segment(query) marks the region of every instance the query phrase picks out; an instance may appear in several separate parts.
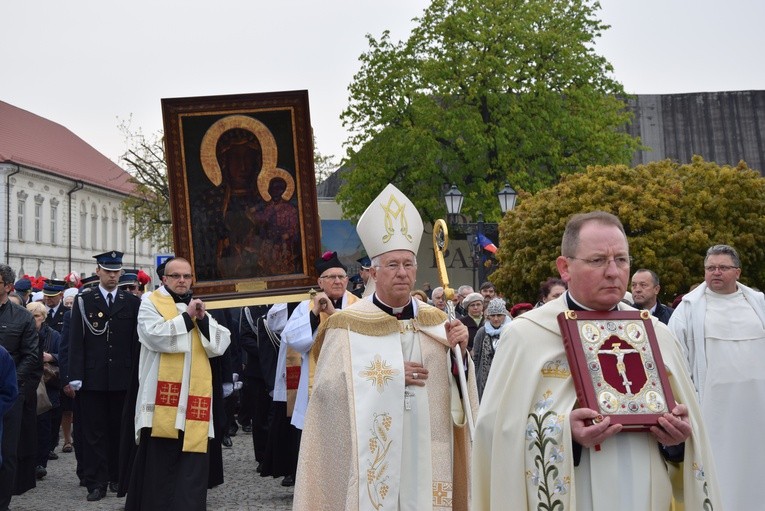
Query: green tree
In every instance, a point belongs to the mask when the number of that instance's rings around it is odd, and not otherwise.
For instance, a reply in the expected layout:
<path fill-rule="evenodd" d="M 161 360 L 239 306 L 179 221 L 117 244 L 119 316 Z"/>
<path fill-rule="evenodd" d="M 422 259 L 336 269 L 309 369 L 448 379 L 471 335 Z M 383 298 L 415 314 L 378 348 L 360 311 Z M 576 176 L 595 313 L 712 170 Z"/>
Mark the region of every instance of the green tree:
<path fill-rule="evenodd" d="M 172 251 L 172 222 L 170 208 L 170 196 L 162 135 L 160 131 L 148 137 L 139 130 L 132 130 L 129 120 L 121 122 L 120 129 L 124 135 L 128 149 L 121 157 L 135 187 L 133 194 L 122 203 L 122 208 L 133 220 L 132 235 L 153 241 L 159 251 Z"/>
<path fill-rule="evenodd" d="M 631 168 L 622 165 L 592 167 L 585 172 L 564 177 L 559 184 L 532 196 L 526 194 L 520 197 L 516 209 L 506 215 L 500 225 L 499 269 L 491 276 L 494 283 L 514 301 L 527 301 L 536 297 L 540 282 L 550 276 L 558 276 L 555 260 L 560 253 L 560 242 L 566 222 L 572 214 L 600 209 L 617 215 L 624 224 L 634 262 L 631 269 L 648 268 L 657 272 L 661 280 L 663 301 L 667 301 L 678 293 L 687 291 L 692 284 L 704 281 L 703 260 L 708 246 L 720 243 L 730 244 L 739 251 L 742 261 L 742 282 L 762 288 L 765 283 L 765 180 L 742 162 L 736 167 L 720 166 L 695 156 L 690 164 L 679 164 L 667 160 Z"/>
<path fill-rule="evenodd" d="M 433 0 L 406 42 L 393 43 L 387 31 L 378 39 L 368 34 L 369 50 L 360 57 L 361 67 L 350 86 L 349 105 L 341 116 L 350 133 L 347 158 L 352 168 L 338 196 L 347 217 L 357 217 L 386 183 L 393 182 L 406 192 L 428 220 L 443 216 L 443 202 L 437 191 L 455 182 L 465 195 L 465 213 L 471 216 L 481 209 L 489 220 L 498 219 L 500 213 L 492 198 L 507 180 L 515 187 L 533 192 L 556 183 L 561 175 L 583 170 L 587 165 L 628 163 L 639 143 L 621 129 L 631 118 L 622 86 L 610 76 L 613 67 L 593 50 L 594 41 L 607 27 L 595 17 L 600 4 L 586 0 Z"/>

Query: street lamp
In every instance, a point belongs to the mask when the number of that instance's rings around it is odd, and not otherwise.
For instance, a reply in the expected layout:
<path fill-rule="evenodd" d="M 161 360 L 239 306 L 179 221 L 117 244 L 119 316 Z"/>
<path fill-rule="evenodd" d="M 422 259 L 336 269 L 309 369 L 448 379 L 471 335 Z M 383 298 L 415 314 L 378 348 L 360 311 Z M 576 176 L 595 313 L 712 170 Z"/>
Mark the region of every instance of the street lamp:
<path fill-rule="evenodd" d="M 500 207 L 503 215 L 509 211 L 514 209 L 517 196 L 517 192 L 508 184 L 510 183 L 505 183 L 504 187 L 498 194 L 498 198 L 500 203 Z"/>
<path fill-rule="evenodd" d="M 460 214 L 463 202 L 464 196 L 453 183 L 444 196 L 449 220 L 452 225 L 464 228 L 466 233 L 472 237 L 473 259 L 473 285 L 474 289 L 486 280 L 486 269 L 482 261 L 482 248 L 480 240 L 484 235 L 486 225 L 482 213 L 477 212 L 477 221 L 473 223 L 466 221 Z M 497 195 L 503 215 L 514 208 L 517 196 L 516 191 L 507 182 Z M 497 224 L 488 224 L 494 226 Z"/>

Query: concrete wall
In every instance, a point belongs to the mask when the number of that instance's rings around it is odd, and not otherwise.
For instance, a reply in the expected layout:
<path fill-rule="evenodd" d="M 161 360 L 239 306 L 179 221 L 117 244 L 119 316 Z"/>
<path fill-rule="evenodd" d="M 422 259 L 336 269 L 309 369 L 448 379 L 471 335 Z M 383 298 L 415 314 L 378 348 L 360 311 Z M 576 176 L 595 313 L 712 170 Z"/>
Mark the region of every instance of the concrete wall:
<path fill-rule="evenodd" d="M 682 94 L 638 95 L 629 102 L 635 112 L 635 118 L 628 130 L 630 134 L 640 136 L 643 144 L 652 149 L 636 153 L 633 159 L 633 165 L 641 164 L 668 158 L 683 163 L 689 162 L 694 154 L 701 155 L 705 160 L 735 166 L 743 159 L 752 168 L 761 173 L 765 171 L 765 91 L 725 91 Z"/>

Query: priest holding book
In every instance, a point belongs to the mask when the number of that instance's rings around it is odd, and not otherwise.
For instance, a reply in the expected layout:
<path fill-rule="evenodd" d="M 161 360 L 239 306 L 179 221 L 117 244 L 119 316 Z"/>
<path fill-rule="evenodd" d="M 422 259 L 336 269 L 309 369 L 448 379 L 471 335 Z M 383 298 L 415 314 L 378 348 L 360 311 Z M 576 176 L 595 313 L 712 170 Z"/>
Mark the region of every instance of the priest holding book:
<path fill-rule="evenodd" d="M 649 431 L 627 430 L 602 412 L 579 405 L 557 318 L 564 310 L 611 311 L 632 309 L 620 301 L 625 294 L 630 269 L 629 247 L 621 221 L 609 213 L 599 211 L 573 216 L 567 224 L 556 265 L 568 288 L 566 294 L 515 319 L 503 333 L 482 400 L 477 422 L 472 465 L 472 509 L 533 509 L 650 511 L 669 510 L 674 498 L 688 509 L 721 509 L 712 458 L 684 358 L 671 332 L 655 318 L 651 319 L 676 405 L 659 417 Z"/>

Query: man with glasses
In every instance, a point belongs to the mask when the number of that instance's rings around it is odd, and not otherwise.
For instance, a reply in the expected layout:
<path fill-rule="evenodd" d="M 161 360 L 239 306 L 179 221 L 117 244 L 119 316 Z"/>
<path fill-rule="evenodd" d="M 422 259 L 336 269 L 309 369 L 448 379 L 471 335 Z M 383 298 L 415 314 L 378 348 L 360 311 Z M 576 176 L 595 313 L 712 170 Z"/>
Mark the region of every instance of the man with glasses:
<path fill-rule="evenodd" d="M 118 288 L 119 277 L 122 273 L 122 252 L 111 251 L 93 256 L 97 261 L 96 272 L 100 283 L 92 292 L 82 293 L 76 297 L 72 309 L 69 330 L 68 374 L 70 388 L 76 391 L 75 420 L 77 424 L 77 441 L 74 448 L 82 451 L 83 484 L 88 488 L 87 501 L 98 501 L 106 495 L 107 487 L 113 492 L 117 491 L 119 463 L 118 457 L 123 405 L 135 363 L 133 352 L 138 342 L 137 321 L 140 299 Z"/>
<path fill-rule="evenodd" d="M 684 499 L 685 509 L 720 509 L 712 458 L 682 350 L 668 328 L 656 319 L 652 321 L 674 396 L 679 404 L 657 419 L 658 424 L 647 431 L 627 431 L 596 410 L 580 407 L 557 318 L 564 310 L 594 311 L 633 310 L 622 302 L 630 272 L 629 247 L 622 223 L 613 214 L 597 211 L 573 216 L 566 225 L 556 266 L 568 289 L 562 296 L 515 318 L 503 331 L 482 398 L 476 429 L 472 466 L 472 509 L 540 509 L 645 511 L 670 509 L 674 490 Z M 669 467 L 683 461 L 681 483 L 674 489 Z"/>
<path fill-rule="evenodd" d="M 138 291 L 139 283 L 138 279 L 137 270 L 125 270 L 125 272 L 120 276 L 118 286 L 120 289 L 132 294 L 140 298 L 141 293 Z"/>
<path fill-rule="evenodd" d="M 311 298 L 300 303 L 291 314 L 282 332 L 282 342 L 288 350 L 293 350 L 301 355 L 302 360 L 296 398 L 291 422 L 297 429 L 303 429 L 305 415 L 312 386 L 317 354 L 311 352 L 319 325 L 338 311 L 356 302 L 359 298 L 347 291 L 348 277 L 346 267 L 338 258 L 336 252 L 325 252 L 315 263 L 320 291 Z"/>
<path fill-rule="evenodd" d="M 765 379 L 762 367 L 765 359 L 765 299 L 762 293 L 738 282 L 741 272 L 741 262 L 737 251 L 729 245 L 714 245 L 707 250 L 704 262 L 704 282 L 695 289 L 684 296 L 670 320 L 669 325 L 685 348 L 714 455 L 725 509 L 758 509 L 763 501 L 759 492 L 759 475 L 765 468 L 765 445 L 751 440 L 760 437 L 763 418 L 762 404 L 765 400 Z"/>
<path fill-rule="evenodd" d="M 42 363 L 40 359 L 39 340 L 34 318 L 30 312 L 8 299 L 8 295 L 12 290 L 15 277 L 14 271 L 6 264 L 0 264 L 0 345 L 7 350 L 15 363 L 18 393 L 18 397 L 4 416 L 0 418 L 2 422 L 2 439 L 0 455 L 2 462 L 0 466 L 0 510 L 8 509 L 14 489 L 14 481 L 19 467 L 18 452 L 19 445 L 25 445 L 30 435 L 36 435 L 34 424 L 36 413 L 36 389 L 42 375 Z M 22 429 L 22 423 L 32 424 L 31 428 Z M 34 462 L 30 466 L 32 479 L 34 477 Z"/>
<path fill-rule="evenodd" d="M 138 443 L 125 505 L 126 510 L 167 510 L 176 509 L 205 510 L 210 473 L 222 463 L 219 448 L 213 450 L 210 440 L 215 438 L 214 422 L 219 421 L 223 397 L 220 371 L 210 359 L 223 355 L 231 342 L 231 332 L 207 312 L 205 303 L 192 293 L 193 276 L 191 264 L 184 258 L 176 257 L 167 261 L 162 278 L 163 285 L 141 302 L 138 320 L 138 334 L 141 346 L 133 441 Z"/>
<path fill-rule="evenodd" d="M 416 257 L 424 227 L 413 203 L 393 185 L 388 185 L 372 202 L 358 222 L 357 231 L 371 260 L 371 280 L 375 282 L 375 294 L 330 317 L 318 332 L 316 344 L 322 347 L 303 433 L 294 500 L 294 510 L 334 509 L 467 509 L 467 462 L 469 455 L 466 422 L 455 374 L 465 370 L 450 359 L 451 347 L 458 347 L 468 363 L 468 390 L 473 406 L 478 404 L 472 363 L 467 356 L 467 328 L 457 320 L 449 322 L 442 310 L 411 298 L 417 272 Z"/>

